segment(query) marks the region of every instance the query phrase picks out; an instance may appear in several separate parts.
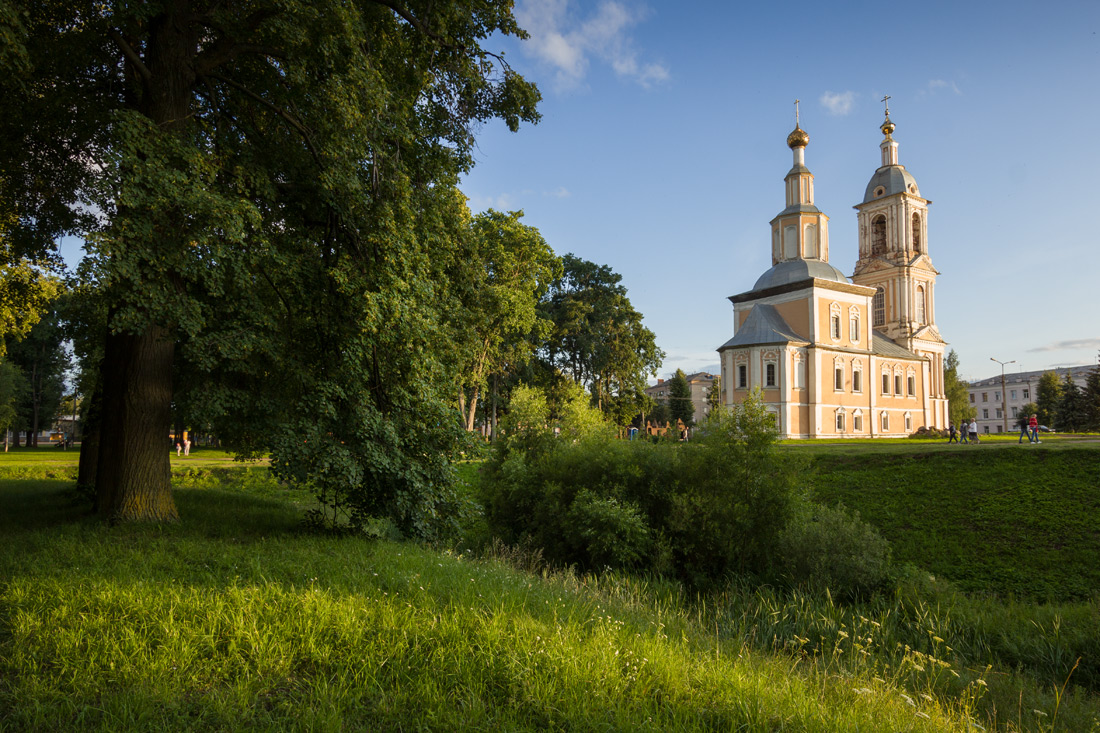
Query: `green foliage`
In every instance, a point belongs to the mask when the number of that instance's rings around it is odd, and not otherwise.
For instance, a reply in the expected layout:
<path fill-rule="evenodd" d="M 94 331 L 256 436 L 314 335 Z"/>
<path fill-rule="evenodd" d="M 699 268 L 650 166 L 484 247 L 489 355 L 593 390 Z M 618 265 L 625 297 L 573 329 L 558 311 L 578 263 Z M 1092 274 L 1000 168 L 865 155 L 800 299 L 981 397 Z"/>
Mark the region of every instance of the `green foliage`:
<path fill-rule="evenodd" d="M 563 272 L 552 284 L 541 304 L 543 316 L 554 325 L 548 336 L 538 342 L 542 369 L 552 374 L 559 373 L 590 390 L 597 405 L 615 425 L 626 425 L 641 411 L 644 401 L 647 376 L 656 374 L 664 354 L 656 345 L 654 334 L 642 324 L 642 315 L 633 308 L 621 283 L 622 276 L 609 269 L 567 254 L 562 258 Z"/>
<path fill-rule="evenodd" d="M 467 267 L 455 276 L 456 288 L 460 290 L 463 308 L 456 321 L 463 334 L 458 341 L 467 346 L 460 351 L 461 369 L 460 407 L 468 430 L 473 430 L 478 400 L 483 393 L 490 375 L 516 370 L 526 364 L 533 351 L 533 344 L 528 335 L 540 340 L 552 325 L 537 312 L 537 305 L 552 281 L 561 275 L 561 264 L 536 228 L 521 224 L 522 212 L 499 213 L 491 209 L 472 218 L 469 236 L 469 255 L 463 258 Z"/>
<path fill-rule="evenodd" d="M 1058 407 L 1056 424 L 1058 429 L 1064 432 L 1082 432 L 1088 429 L 1088 409 L 1084 392 L 1076 383 L 1068 372 L 1062 384 L 1060 402 Z"/>
<path fill-rule="evenodd" d="M 945 361 L 944 380 L 945 394 L 948 400 L 949 414 L 949 422 L 959 427 L 963 420 L 976 417 L 977 413 L 976 408 L 970 406 L 968 388 L 967 383 L 961 380 L 958 375 L 959 363 L 957 352 L 951 348 Z"/>
<path fill-rule="evenodd" d="M 682 369 L 678 369 L 668 383 L 668 391 L 669 395 L 668 402 L 671 421 L 675 424 L 678 419 L 687 427 L 694 425 L 694 405 L 692 401 L 691 388 Z"/>
<path fill-rule="evenodd" d="M 722 388 L 720 375 L 715 375 L 711 384 L 707 392 L 706 398 L 709 409 L 708 413 L 719 410 L 722 406 Z"/>
<path fill-rule="evenodd" d="M 1039 379 L 1036 391 L 1036 405 L 1039 424 L 1057 427 L 1057 413 L 1061 398 L 1062 385 L 1057 373 L 1053 371 L 1049 371 L 1042 374 Z"/>
<path fill-rule="evenodd" d="M 17 418 L 16 405 L 26 391 L 26 381 L 19 367 L 9 361 L 0 361 L 0 434 L 6 436 L 8 430 L 12 428 Z"/>
<path fill-rule="evenodd" d="M 797 489 L 797 461 L 780 460 L 775 450 L 775 428 L 757 396 L 730 413 L 716 412 L 695 440 L 682 446 L 675 442 L 621 441 L 602 430 L 582 435 L 565 420 L 560 438 L 508 432 L 484 469 L 481 489 L 490 529 L 509 545 L 528 542 L 542 549 L 549 562 L 578 565 L 583 568 L 630 567 L 672 573 L 698 587 L 714 586 L 732 572 L 769 573 L 778 569 L 778 538 L 793 517 L 800 495 Z"/>
<path fill-rule="evenodd" d="M 827 590 L 835 596 L 851 599 L 882 587 L 889 577 L 891 555 L 889 545 L 877 530 L 860 519 L 858 512 L 850 512 L 841 504 L 834 508 L 821 505 L 807 505 L 781 535 L 781 553 L 784 570 L 793 578 L 815 592 L 822 593 Z"/>
<path fill-rule="evenodd" d="M 1100 432 L 1100 363 L 1089 372 L 1086 380 L 1086 384 L 1083 394 L 1083 409 L 1086 427 L 1090 432 Z"/>

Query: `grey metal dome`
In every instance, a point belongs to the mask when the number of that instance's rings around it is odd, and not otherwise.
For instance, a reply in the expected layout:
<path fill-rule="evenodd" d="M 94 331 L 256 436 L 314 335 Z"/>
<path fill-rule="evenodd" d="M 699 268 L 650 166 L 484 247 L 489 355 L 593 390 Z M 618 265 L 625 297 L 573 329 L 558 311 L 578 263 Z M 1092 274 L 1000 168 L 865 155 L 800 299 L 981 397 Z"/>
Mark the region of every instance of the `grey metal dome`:
<path fill-rule="evenodd" d="M 768 270 L 758 279 L 753 287 L 754 291 L 788 284 L 811 278 L 830 280 L 838 282 L 849 283 L 848 279 L 841 271 L 830 264 L 821 260 L 811 259 L 795 259 L 778 263 Z"/>
<path fill-rule="evenodd" d="M 866 187 L 863 203 L 865 203 L 894 194 L 906 192 L 919 196 L 919 191 L 914 177 L 902 165 L 891 165 L 879 168 L 872 177 Z"/>

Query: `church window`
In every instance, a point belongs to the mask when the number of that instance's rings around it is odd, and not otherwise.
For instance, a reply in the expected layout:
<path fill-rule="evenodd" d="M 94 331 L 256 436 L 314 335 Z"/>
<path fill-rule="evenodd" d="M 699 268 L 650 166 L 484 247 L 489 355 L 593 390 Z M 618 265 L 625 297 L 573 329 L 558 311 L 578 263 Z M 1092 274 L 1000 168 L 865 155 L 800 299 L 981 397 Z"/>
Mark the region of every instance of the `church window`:
<path fill-rule="evenodd" d="M 894 393 L 899 396 L 903 394 L 902 389 L 902 378 L 900 374 L 896 374 L 894 378 Z"/>
<path fill-rule="evenodd" d="M 859 367 L 854 367 L 852 377 L 852 391 L 856 393 L 862 392 L 862 371 Z"/>
<path fill-rule="evenodd" d="M 877 288 L 873 298 L 873 325 L 877 326 L 881 326 L 885 324 L 885 292 L 882 286 Z"/>
<path fill-rule="evenodd" d="M 834 389 L 837 391 L 843 391 L 844 387 L 844 370 L 842 366 L 837 366 L 834 371 Z"/>
<path fill-rule="evenodd" d="M 872 220 L 871 229 L 871 255 L 881 255 L 886 253 L 886 220 L 885 216 L 879 215 Z"/>
<path fill-rule="evenodd" d="M 817 225 L 811 224 L 806 226 L 805 231 L 805 258 L 818 258 L 817 233 Z"/>
<path fill-rule="evenodd" d="M 840 340 L 840 315 L 833 315 L 831 318 L 831 335 L 834 340 Z"/>
<path fill-rule="evenodd" d="M 884 433 L 889 431 L 889 414 L 885 411 L 881 413 L 881 429 Z"/>
<path fill-rule="evenodd" d="M 850 340 L 854 343 L 858 343 L 860 339 L 860 323 L 859 312 L 857 308 L 852 308 L 850 311 L 849 327 L 850 325 Z"/>
<path fill-rule="evenodd" d="M 784 242 L 784 259 L 794 259 L 798 257 L 798 247 L 797 226 L 785 226 L 783 234 Z"/>
<path fill-rule="evenodd" d="M 839 408 L 836 413 L 836 428 L 837 432 L 845 432 L 845 413 L 843 408 Z"/>
<path fill-rule="evenodd" d="M 804 389 L 806 385 L 806 366 L 805 362 L 800 355 L 796 355 L 794 361 L 794 388 L 800 389 Z"/>
<path fill-rule="evenodd" d="M 918 213 L 914 213 L 912 219 L 912 232 L 913 248 L 916 253 L 922 253 L 921 238 L 921 218 Z"/>
<path fill-rule="evenodd" d="M 890 378 L 889 374 L 883 372 L 882 377 L 882 395 L 890 395 Z"/>
<path fill-rule="evenodd" d="M 916 394 L 915 385 L 915 376 L 909 375 L 907 379 L 908 393 L 911 397 Z"/>
<path fill-rule="evenodd" d="M 853 430 L 856 432 L 863 432 L 863 425 L 862 414 L 858 409 L 853 416 Z"/>
<path fill-rule="evenodd" d="M 922 324 L 926 323 L 926 314 L 925 291 L 924 286 L 918 286 L 916 293 L 916 315 L 918 323 Z"/>
<path fill-rule="evenodd" d="M 767 363 L 765 369 L 765 386 L 770 387 L 776 387 L 776 363 Z"/>
<path fill-rule="evenodd" d="M 912 432 L 912 418 L 910 413 L 906 412 L 904 415 L 905 427 L 906 432 Z"/>
<path fill-rule="evenodd" d="M 746 389 L 748 385 L 747 365 L 742 364 L 737 366 L 738 372 L 738 388 L 742 389 Z"/>

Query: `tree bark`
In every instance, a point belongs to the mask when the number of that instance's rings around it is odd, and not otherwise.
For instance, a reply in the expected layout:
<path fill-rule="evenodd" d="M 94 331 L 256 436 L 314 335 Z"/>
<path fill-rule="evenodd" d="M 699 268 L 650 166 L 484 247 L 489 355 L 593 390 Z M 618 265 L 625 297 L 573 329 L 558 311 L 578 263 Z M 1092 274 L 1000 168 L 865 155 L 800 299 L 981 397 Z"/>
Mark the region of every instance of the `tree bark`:
<path fill-rule="evenodd" d="M 171 378 L 174 344 L 164 327 L 151 324 L 143 334 L 112 334 L 107 337 L 103 371 L 103 400 L 96 475 L 97 511 L 112 521 L 139 521 L 162 522 L 179 520 L 171 492 L 169 451 L 166 443 L 171 423 L 170 408 L 172 392 Z"/>

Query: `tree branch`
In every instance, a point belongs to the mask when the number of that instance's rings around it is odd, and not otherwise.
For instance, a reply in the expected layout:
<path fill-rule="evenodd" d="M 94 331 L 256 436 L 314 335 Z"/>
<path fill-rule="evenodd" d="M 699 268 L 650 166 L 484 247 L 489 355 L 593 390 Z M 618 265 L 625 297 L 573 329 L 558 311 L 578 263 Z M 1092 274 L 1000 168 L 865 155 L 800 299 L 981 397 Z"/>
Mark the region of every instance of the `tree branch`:
<path fill-rule="evenodd" d="M 108 33 L 116 43 L 144 81 L 149 82 L 152 80 L 152 74 L 136 52 L 117 29 L 111 28 Z"/>
<path fill-rule="evenodd" d="M 238 82 L 223 76 L 215 74 L 208 74 L 209 78 L 214 79 L 234 88 L 275 113 L 300 133 L 311 154 L 318 166 L 323 167 L 320 155 L 311 139 L 309 129 L 289 113 Z"/>

